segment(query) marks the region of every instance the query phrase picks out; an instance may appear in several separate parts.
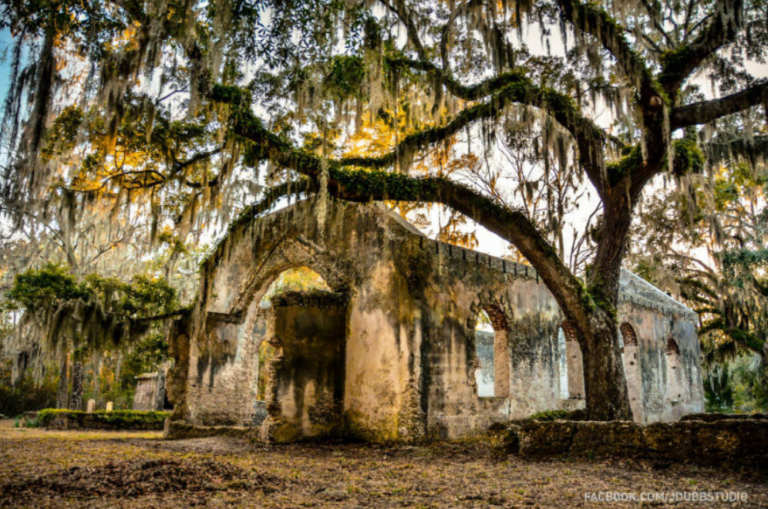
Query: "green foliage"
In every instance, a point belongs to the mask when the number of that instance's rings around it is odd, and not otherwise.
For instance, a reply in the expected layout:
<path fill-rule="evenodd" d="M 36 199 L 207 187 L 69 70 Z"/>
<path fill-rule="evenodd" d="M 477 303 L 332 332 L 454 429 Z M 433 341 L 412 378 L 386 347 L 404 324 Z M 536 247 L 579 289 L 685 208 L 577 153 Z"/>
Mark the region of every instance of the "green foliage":
<path fill-rule="evenodd" d="M 704 384 L 706 405 L 706 411 L 711 412 L 728 413 L 733 411 L 733 388 L 730 382 L 730 378 L 729 371 L 726 366 L 725 370 L 721 368 L 710 370 L 704 380 Z"/>
<path fill-rule="evenodd" d="M 324 84 L 328 89 L 328 91 L 338 98 L 343 99 L 358 96 L 364 90 L 366 71 L 362 58 L 358 56 L 346 55 L 341 55 L 333 58 L 330 64 L 330 69 L 324 80 Z"/>
<path fill-rule="evenodd" d="M 752 192 L 763 190 L 768 182 L 768 178 L 764 172 L 757 172 L 745 162 L 735 163 L 724 169 L 716 176 L 713 189 L 712 190 L 714 201 L 718 211 L 722 212 L 738 206 L 740 201 Z"/>
<path fill-rule="evenodd" d="M 136 386 L 135 377 L 144 373 L 155 372 L 158 368 L 168 357 L 168 345 L 164 338 L 164 333 L 157 332 L 149 335 L 132 346 L 131 350 L 126 357 L 123 364 L 122 380 L 120 381 L 123 386 Z"/>
<path fill-rule="evenodd" d="M 90 295 L 88 288 L 81 284 L 76 277 L 72 274 L 67 266 L 53 263 L 48 263 L 39 270 L 31 269 L 17 275 L 14 280 L 14 286 L 5 294 L 8 298 L 19 303 L 28 308 L 64 301 L 80 299 L 87 299 Z"/>
<path fill-rule="evenodd" d="M 64 420 L 76 424 L 81 427 L 101 427 L 111 429 L 148 429 L 161 428 L 166 418 L 170 417 L 170 412 L 152 411 L 117 410 L 109 412 L 105 411 L 97 411 L 92 413 L 62 409 L 43 409 L 38 414 L 39 424 L 43 427 L 49 427 L 57 420 Z"/>
<path fill-rule="evenodd" d="M 176 291 L 165 278 L 161 278 L 144 275 L 139 275 L 134 277 L 131 283 L 124 291 L 123 298 L 120 303 L 120 308 L 124 313 L 135 316 L 149 316 L 153 314 L 160 314 L 170 312 L 178 306 Z"/>
<path fill-rule="evenodd" d="M 81 279 L 72 274 L 67 266 L 48 262 L 42 269 L 30 269 L 16 276 L 12 288 L 6 293 L 6 297 L 30 309 L 38 307 L 54 306 L 63 302 L 79 300 L 88 301 L 95 300 L 101 303 L 108 312 L 136 317 L 142 317 L 171 312 L 178 307 L 176 291 L 165 278 L 143 275 L 136 275 L 129 284 L 116 278 L 108 278 L 95 274 L 89 274 Z"/>
<path fill-rule="evenodd" d="M 36 428 L 40 428 L 40 423 L 39 418 L 21 419 L 16 418 L 19 419 L 14 423 L 15 427 Z"/>
<path fill-rule="evenodd" d="M 626 177 L 642 163 L 642 152 L 639 146 L 634 146 L 628 150 L 619 161 L 613 162 L 606 165 L 606 169 L 609 181 L 612 186 L 615 185 Z"/>
<path fill-rule="evenodd" d="M 0 414 L 7 415 L 16 415 L 28 411 L 35 411 L 54 405 L 56 401 L 57 378 L 49 372 L 38 384 L 29 373 L 24 373 L 14 386 L 11 382 L 12 370 L 12 361 L 4 358 L 0 363 Z"/>
<path fill-rule="evenodd" d="M 705 163 L 705 158 L 697 143 L 695 136 L 686 136 L 684 139 L 674 140 L 673 144 L 674 148 L 674 152 L 673 171 L 676 176 L 682 176 L 688 174 L 699 174 L 703 172 Z"/>
<path fill-rule="evenodd" d="M 738 413 L 768 412 L 768 373 L 754 355 L 740 355 L 732 362 L 721 365 L 709 371 L 704 381 L 707 412 Z"/>
<path fill-rule="evenodd" d="M 242 106 L 249 105 L 252 99 L 250 93 L 245 89 L 239 86 L 231 85 L 215 84 L 211 92 L 212 98 L 216 101 L 236 106 Z"/>
<path fill-rule="evenodd" d="M 570 412 L 565 410 L 548 410 L 536 413 L 535 413 L 528 417 L 528 419 L 545 421 L 564 420 L 578 420 L 577 418 L 581 415 L 578 411 L 574 412 Z"/>
<path fill-rule="evenodd" d="M 53 122 L 46 134 L 46 144 L 41 150 L 42 155 L 46 157 L 50 157 L 70 151 L 74 147 L 77 137 L 79 129 L 84 119 L 84 115 L 81 109 L 76 106 L 67 106 Z"/>

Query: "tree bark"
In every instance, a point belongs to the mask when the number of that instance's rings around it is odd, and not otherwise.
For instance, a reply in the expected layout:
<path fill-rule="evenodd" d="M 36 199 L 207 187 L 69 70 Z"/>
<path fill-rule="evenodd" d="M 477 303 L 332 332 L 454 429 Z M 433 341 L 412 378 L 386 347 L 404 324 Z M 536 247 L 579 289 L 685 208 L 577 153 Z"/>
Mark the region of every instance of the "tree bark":
<path fill-rule="evenodd" d="M 591 420 L 607 421 L 616 420 L 632 420 L 632 415 L 619 345 L 617 320 L 607 312 L 599 309 L 590 318 L 591 329 L 583 336 L 579 337 L 579 342 L 582 349 L 587 416 Z"/>
<path fill-rule="evenodd" d="M 57 408 L 62 409 L 67 409 L 68 407 L 68 355 L 64 355 L 61 365 L 57 396 Z"/>
<path fill-rule="evenodd" d="M 78 411 L 82 410 L 83 377 L 83 366 L 82 361 L 77 360 L 73 363 L 72 372 L 72 392 L 70 400 L 70 410 Z"/>

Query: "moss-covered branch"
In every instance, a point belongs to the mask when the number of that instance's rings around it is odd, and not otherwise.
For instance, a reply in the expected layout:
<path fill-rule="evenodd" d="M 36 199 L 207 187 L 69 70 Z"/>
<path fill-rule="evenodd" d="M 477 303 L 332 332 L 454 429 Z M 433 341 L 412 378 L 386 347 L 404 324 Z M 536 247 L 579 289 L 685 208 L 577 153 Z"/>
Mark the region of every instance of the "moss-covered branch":
<path fill-rule="evenodd" d="M 744 7 L 743 0 L 724 0 L 715 3 L 715 12 L 708 26 L 700 32 L 699 36 L 689 44 L 668 52 L 662 56 L 662 71 L 659 77 L 659 81 L 669 95 L 674 97 L 685 79 L 689 76 L 710 56 L 722 46 L 735 40 L 737 35 L 743 24 L 744 14 Z"/>
<path fill-rule="evenodd" d="M 724 327 L 722 330 L 737 344 L 751 351 L 760 355 L 765 355 L 764 348 L 764 341 L 761 340 L 755 335 L 736 327 Z"/>
<path fill-rule="evenodd" d="M 328 171 L 327 187 L 329 195 L 346 201 L 365 202 L 376 200 L 441 203 L 467 216 L 516 246 L 535 268 L 555 296 L 564 311 L 586 327 L 583 286 L 558 257 L 556 251 L 524 213 L 504 206 L 468 187 L 445 178 L 418 178 L 379 170 L 367 171 L 346 169 L 339 161 L 325 160 L 308 152 L 295 148 L 290 141 L 274 134 L 246 106 L 235 109 L 231 117 L 231 130 L 253 144 L 253 150 L 260 158 L 294 170 L 311 179 L 303 190 L 317 190 L 321 172 Z M 267 209 L 274 201 L 289 192 L 286 185 L 280 188 L 273 188 L 259 204 L 246 210 L 232 227 L 237 227 Z M 234 95 L 231 87 L 214 86 L 210 98 L 223 102 Z"/>
<path fill-rule="evenodd" d="M 550 88 L 543 88 L 536 85 L 521 71 L 508 72 L 471 86 L 462 85 L 432 63 L 404 58 L 388 59 L 389 65 L 407 67 L 425 72 L 439 79 L 454 96 L 469 101 L 474 101 L 487 98 L 486 102 L 467 108 L 448 124 L 424 130 L 408 136 L 390 153 L 374 158 L 351 158 L 342 160 L 342 164 L 377 168 L 389 166 L 411 153 L 443 140 L 475 122 L 497 116 L 511 104 L 522 104 L 544 110 L 571 134 L 577 142 L 581 162 L 592 182 L 602 195 L 603 190 L 602 171 L 604 157 L 604 146 L 607 140 L 623 147 L 621 140 L 607 136 L 605 132 L 582 114 L 580 110 L 569 96 Z"/>
<path fill-rule="evenodd" d="M 672 129 L 679 129 L 685 127 L 710 123 L 722 117 L 743 111 L 752 107 L 768 103 L 768 80 L 762 80 L 740 91 L 718 99 L 699 102 L 674 108 L 670 116 L 670 125 Z"/>
<path fill-rule="evenodd" d="M 592 2 L 582 2 L 578 0 L 558 0 L 563 17 L 578 30 L 589 34 L 597 39 L 605 49 L 613 55 L 623 73 L 638 89 L 642 104 L 648 104 L 654 96 L 658 94 L 653 76 L 643 59 L 632 47 L 626 38 L 624 28 L 612 16 Z"/>

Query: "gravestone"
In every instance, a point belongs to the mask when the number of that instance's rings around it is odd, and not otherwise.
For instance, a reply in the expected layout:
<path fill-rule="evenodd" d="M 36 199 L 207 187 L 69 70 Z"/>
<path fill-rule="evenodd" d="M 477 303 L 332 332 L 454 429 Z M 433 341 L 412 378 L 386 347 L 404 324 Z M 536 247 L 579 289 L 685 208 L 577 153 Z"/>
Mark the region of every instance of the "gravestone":
<path fill-rule="evenodd" d="M 106 410 L 107 412 L 111 412 L 113 409 L 113 402 L 109 401 L 111 402 L 107 402 L 106 406 Z"/>
<path fill-rule="evenodd" d="M 96 401 L 93 399 L 89 399 L 87 403 L 87 411 L 88 413 L 92 413 L 95 411 L 96 407 Z"/>

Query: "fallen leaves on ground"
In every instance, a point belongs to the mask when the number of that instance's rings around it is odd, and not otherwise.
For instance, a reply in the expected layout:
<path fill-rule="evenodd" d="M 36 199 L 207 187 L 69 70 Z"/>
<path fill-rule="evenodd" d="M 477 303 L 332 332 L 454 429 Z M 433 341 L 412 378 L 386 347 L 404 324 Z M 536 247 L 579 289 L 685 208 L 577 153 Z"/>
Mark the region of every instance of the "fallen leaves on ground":
<path fill-rule="evenodd" d="M 240 439 L 220 437 L 170 441 L 162 440 L 160 434 L 125 432 L 53 432 L 33 429 L 21 430 L 0 423 L 0 507 L 167 509 L 195 507 L 292 508 L 465 508 L 638 508 L 641 503 L 590 502 L 584 495 L 591 492 L 701 492 L 726 491 L 747 493 L 748 501 L 727 507 L 768 507 L 768 479 L 765 473 L 676 464 L 663 464 L 630 460 L 555 458 L 532 460 L 515 456 L 497 457 L 486 441 L 446 442 L 415 446 L 338 443 L 300 444 L 269 446 Z M 725 506 L 682 501 L 670 504 L 654 502 L 651 507 L 697 508 Z"/>
<path fill-rule="evenodd" d="M 215 491 L 233 489 L 260 490 L 266 492 L 275 492 L 278 479 L 255 473 L 249 473 L 238 467 L 208 460 L 199 461 L 167 459 L 152 459 L 138 462 L 111 463 L 103 466 L 93 467 L 73 467 L 54 474 L 39 476 L 30 480 L 0 486 L 0 500 L 15 497 L 50 496 L 105 497 L 135 497 L 145 495 L 184 491 L 190 492 Z"/>

